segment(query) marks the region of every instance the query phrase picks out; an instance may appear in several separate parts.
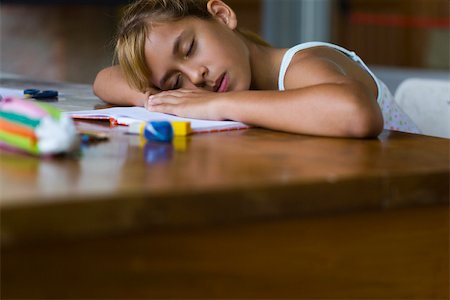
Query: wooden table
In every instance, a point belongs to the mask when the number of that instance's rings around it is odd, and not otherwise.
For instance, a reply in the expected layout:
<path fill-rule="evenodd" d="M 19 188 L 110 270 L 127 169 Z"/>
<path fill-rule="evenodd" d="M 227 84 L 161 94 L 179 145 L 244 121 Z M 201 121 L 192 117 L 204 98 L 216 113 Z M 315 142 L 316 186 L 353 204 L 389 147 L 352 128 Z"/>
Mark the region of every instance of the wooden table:
<path fill-rule="evenodd" d="M 1 152 L 0 167 L 2 261 L 1 266 L 2 298 L 122 298 L 203 298 L 390 299 L 449 299 L 449 140 L 387 131 L 377 139 L 367 140 L 323 138 L 289 134 L 257 129 L 194 135 L 171 144 L 144 144 L 138 137 L 124 134 L 124 128 L 88 123 L 77 123 L 78 128 L 101 131 L 110 135 L 110 141 L 82 148 L 79 157 L 40 159 Z M 47 86 L 65 91 L 66 98 L 55 105 L 79 109 L 92 107 L 94 101 L 87 86 L 51 83 Z M 19 87 L 30 86 L 29 82 L 11 79 L 2 81 L 2 86 Z M 87 95 L 84 103 L 73 95 Z"/>

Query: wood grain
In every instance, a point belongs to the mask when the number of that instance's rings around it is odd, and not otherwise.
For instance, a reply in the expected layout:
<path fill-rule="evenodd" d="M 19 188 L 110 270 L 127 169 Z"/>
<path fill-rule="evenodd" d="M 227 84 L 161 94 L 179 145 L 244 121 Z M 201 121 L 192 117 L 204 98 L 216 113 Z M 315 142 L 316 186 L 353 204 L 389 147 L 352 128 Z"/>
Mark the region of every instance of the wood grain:
<path fill-rule="evenodd" d="M 311 218 L 294 218 L 281 221 L 261 222 L 229 226 L 211 226 L 206 228 L 150 231 L 128 236 L 81 240 L 63 243 L 47 243 L 21 247 L 7 247 L 2 250 L 2 298 L 57 299 L 156 299 L 168 298 L 182 299 L 449 299 L 449 214 L 448 205 L 432 207 L 337 215 Z"/>
<path fill-rule="evenodd" d="M 388 131 L 376 139 L 366 140 L 325 138 L 289 134 L 254 128 L 249 130 L 195 135 L 171 144 L 145 144 L 136 136 L 126 135 L 124 128 L 88 123 L 77 123 L 80 130 L 95 130 L 109 134 L 110 141 L 81 148 L 79 156 L 43 159 L 0 151 L 1 299 L 145 299 L 166 298 L 205 299 L 449 299 L 449 140 Z M 14 79 L 6 82 L 8 87 L 36 86 L 59 90 L 66 96 L 55 104 L 62 109 L 89 109 L 96 104 L 87 85 L 51 84 Z"/>
<path fill-rule="evenodd" d="M 186 141 L 186 148 L 180 151 L 168 144 L 141 147 L 138 136 L 125 135 L 120 128 L 103 128 L 110 136 L 110 141 L 85 148 L 79 158 L 44 160 L 1 152 L 0 167 L 0 183 L 2 187 L 2 199 L 1 238 L 3 243 L 15 243 L 20 241 L 83 236 L 148 228 L 232 223 L 253 220 L 320 214 L 336 212 L 436 204 L 448 202 L 449 157 L 448 140 L 401 133 L 385 132 L 379 139 L 363 140 L 321 138 L 287 134 L 258 129 L 221 133 L 194 135 Z M 168 150 L 158 159 L 159 152 Z"/>

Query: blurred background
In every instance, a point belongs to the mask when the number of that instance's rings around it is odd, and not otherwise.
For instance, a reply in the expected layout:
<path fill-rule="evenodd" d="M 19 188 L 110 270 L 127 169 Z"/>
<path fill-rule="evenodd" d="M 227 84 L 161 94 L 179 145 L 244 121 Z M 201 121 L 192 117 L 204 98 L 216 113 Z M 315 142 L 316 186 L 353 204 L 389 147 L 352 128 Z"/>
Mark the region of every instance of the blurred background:
<path fill-rule="evenodd" d="M 375 69 L 377 73 L 388 77 L 392 88 L 405 77 L 420 73 L 429 77 L 448 78 L 450 63 L 450 0 L 225 0 L 237 13 L 241 27 L 257 32 L 273 45 L 279 47 L 289 47 L 302 42 L 318 40 L 335 43 L 357 52 L 359 56 Z M 81 0 L 51 1 L 2 0 L 0 6 L 1 37 L 0 52 L 0 72 L 10 74 L 18 74 L 28 77 L 46 80 L 67 81 L 81 83 L 92 83 L 98 70 L 112 64 L 113 39 L 121 9 L 128 1 L 99 0 L 85 1 Z"/>

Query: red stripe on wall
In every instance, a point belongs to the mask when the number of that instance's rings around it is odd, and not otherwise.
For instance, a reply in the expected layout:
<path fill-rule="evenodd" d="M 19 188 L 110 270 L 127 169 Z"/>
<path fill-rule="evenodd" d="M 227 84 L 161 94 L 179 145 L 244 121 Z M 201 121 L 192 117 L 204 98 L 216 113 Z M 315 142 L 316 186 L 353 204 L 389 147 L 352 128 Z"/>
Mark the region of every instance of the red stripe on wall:
<path fill-rule="evenodd" d="M 350 22 L 353 24 L 367 25 L 384 26 L 392 27 L 415 28 L 419 28 L 436 29 L 434 28 L 450 29 L 450 19 L 438 18 L 425 17 L 409 16 L 389 14 L 377 14 L 361 12 L 352 12 L 350 15 Z"/>

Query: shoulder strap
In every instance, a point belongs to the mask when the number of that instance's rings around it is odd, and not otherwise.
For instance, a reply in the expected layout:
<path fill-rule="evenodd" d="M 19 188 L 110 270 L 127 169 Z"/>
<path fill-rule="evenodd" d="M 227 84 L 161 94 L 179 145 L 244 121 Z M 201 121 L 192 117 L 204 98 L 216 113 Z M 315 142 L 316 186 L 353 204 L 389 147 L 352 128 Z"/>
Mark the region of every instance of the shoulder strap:
<path fill-rule="evenodd" d="M 308 42 L 297 45 L 287 50 L 282 60 L 278 80 L 278 88 L 281 92 L 285 90 L 284 81 L 287 70 L 294 55 L 298 52 L 305 49 L 310 48 L 321 46 L 325 46 L 333 48 L 345 54 L 353 60 L 361 64 L 364 68 L 374 79 L 378 88 L 378 94 L 380 95 L 381 88 L 378 81 L 376 77 L 362 60 L 359 56 L 357 56 L 355 52 L 346 49 L 337 45 L 329 43 L 313 41 L 314 42 Z"/>

